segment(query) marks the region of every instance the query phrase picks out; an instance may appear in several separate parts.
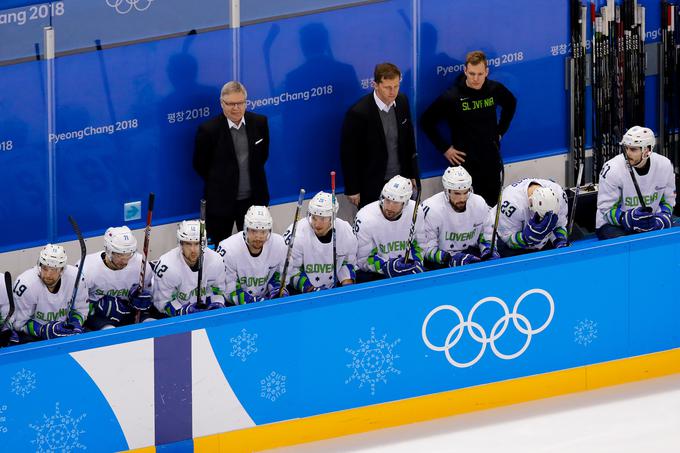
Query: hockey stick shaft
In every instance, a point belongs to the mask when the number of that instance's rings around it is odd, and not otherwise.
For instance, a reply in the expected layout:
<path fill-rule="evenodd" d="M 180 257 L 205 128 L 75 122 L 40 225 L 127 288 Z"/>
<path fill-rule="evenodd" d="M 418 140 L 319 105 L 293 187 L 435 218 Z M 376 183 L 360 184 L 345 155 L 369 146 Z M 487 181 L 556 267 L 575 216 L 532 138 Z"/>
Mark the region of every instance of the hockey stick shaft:
<path fill-rule="evenodd" d="M 282 297 L 285 289 L 287 276 L 287 272 L 289 265 L 293 247 L 296 231 L 297 225 L 303 202 L 305 193 L 305 189 L 300 189 L 299 196 L 295 212 L 294 217 L 293 223 L 291 229 L 291 234 L 289 240 L 287 252 L 281 276 L 281 288 L 280 286 L 278 297 Z"/>
<path fill-rule="evenodd" d="M 335 211 L 336 199 L 336 172 L 332 170 L 330 174 L 331 178 L 331 185 L 332 217 L 332 226 L 331 224 L 332 232 L 332 258 L 334 286 L 338 286 L 337 261 L 337 252 L 336 231 L 336 227 L 335 223 L 336 219 Z"/>
<path fill-rule="evenodd" d="M 623 156 L 636 192 L 639 201 L 643 209 L 647 210 L 648 208 L 642 195 L 636 176 L 635 176 L 633 168 L 628 160 L 624 147 Z"/>
<path fill-rule="evenodd" d="M 584 164 L 582 161 L 579 166 L 579 170 L 574 191 L 574 200 L 572 204 L 572 209 L 568 225 L 568 236 L 571 237 L 573 230 L 573 226 L 574 224 L 577 205 L 580 189 L 581 180 L 583 175 L 584 168 Z"/>
<path fill-rule="evenodd" d="M 492 232 L 489 257 L 490 258 L 492 257 L 496 248 L 496 243 L 498 235 L 498 228 L 501 210 L 502 200 L 503 187 L 504 183 L 504 165 L 502 157 L 499 150 L 498 154 L 500 159 L 500 185 L 497 203 L 493 230 Z"/>
<path fill-rule="evenodd" d="M 202 297 L 202 288 L 203 270 L 204 250 L 206 243 L 206 230 L 205 226 L 206 212 L 206 202 L 203 198 L 200 202 L 199 234 L 199 251 L 197 275 L 197 301 L 196 303 L 199 308 L 203 308 L 206 306 Z"/>
<path fill-rule="evenodd" d="M 75 281 L 71 299 L 69 302 L 69 314 L 74 308 L 76 299 L 80 281 L 82 275 L 85 257 L 86 257 L 86 247 L 84 239 L 80 229 L 77 223 L 73 217 L 69 215 L 68 219 L 71 224 L 74 231 L 78 239 L 80 246 L 81 255 L 77 273 Z"/>
<path fill-rule="evenodd" d="M 146 270 L 148 259 L 148 255 L 150 239 L 152 216 L 155 200 L 155 195 L 152 191 L 149 195 L 147 209 L 147 215 L 144 239 L 142 261 L 139 282 L 139 292 L 144 290 Z M 141 312 L 138 310 L 135 315 L 135 323 L 140 323 Z"/>
<path fill-rule="evenodd" d="M 3 321 L 3 328 L 0 330 L 4 330 L 5 327 L 8 326 L 10 320 L 15 310 L 15 304 L 13 294 L 12 283 L 12 279 L 11 275 L 9 271 L 4 273 L 4 279 L 7 297 L 8 297 L 8 306 L 9 304 L 8 312 Z"/>
<path fill-rule="evenodd" d="M 411 257 L 410 256 L 411 251 L 415 236 L 417 216 L 420 203 L 421 200 L 422 188 L 419 169 L 418 154 L 414 153 L 412 157 L 413 172 L 415 176 L 417 193 L 414 207 L 407 245 L 407 249 L 405 253 L 404 262 L 408 262 Z"/>

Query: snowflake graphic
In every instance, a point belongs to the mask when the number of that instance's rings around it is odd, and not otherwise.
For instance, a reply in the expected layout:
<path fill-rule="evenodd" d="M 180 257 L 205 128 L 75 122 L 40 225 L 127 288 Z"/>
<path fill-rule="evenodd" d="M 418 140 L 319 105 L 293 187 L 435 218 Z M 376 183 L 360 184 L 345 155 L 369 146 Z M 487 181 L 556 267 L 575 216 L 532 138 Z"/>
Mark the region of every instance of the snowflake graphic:
<path fill-rule="evenodd" d="M 352 376 L 344 382 L 347 384 L 354 380 L 359 380 L 359 389 L 365 384 L 370 384 L 371 390 L 371 395 L 375 394 L 375 385 L 380 382 L 387 383 L 387 378 L 390 373 L 400 374 L 400 371 L 394 367 L 394 360 L 400 357 L 394 353 L 393 349 L 402 339 L 398 339 L 390 344 L 386 339 L 388 335 L 383 335 L 381 339 L 376 338 L 375 331 L 375 327 L 372 327 L 370 340 L 364 341 L 360 338 L 358 341 L 360 346 L 356 351 L 348 348 L 344 350 L 352 355 L 352 361 L 346 366 L 353 370 Z"/>
<path fill-rule="evenodd" d="M 9 429 L 4 425 L 7 421 L 5 414 L 7 410 L 7 406 L 6 405 L 2 405 L 1 407 L 0 405 L 0 433 L 6 433 Z"/>
<path fill-rule="evenodd" d="M 235 356 L 241 359 L 242 363 L 246 361 L 249 355 L 256 353 L 258 350 L 255 341 L 257 340 L 258 334 L 249 334 L 246 329 L 242 329 L 239 335 L 230 339 L 233 346 L 233 349 L 231 353 L 231 357 Z"/>
<path fill-rule="evenodd" d="M 34 373 L 29 370 L 22 369 L 15 374 L 11 379 L 11 388 L 12 392 L 19 396 L 23 397 L 31 393 L 36 387 L 36 377 Z"/>
<path fill-rule="evenodd" d="M 286 393 L 286 376 L 280 374 L 273 371 L 261 381 L 261 392 L 260 396 L 274 402 L 284 394 Z"/>
<path fill-rule="evenodd" d="M 585 319 L 583 321 L 579 321 L 574 328 L 574 341 L 579 344 L 586 347 L 596 339 L 598 331 L 597 328 L 597 323 L 591 320 Z"/>
<path fill-rule="evenodd" d="M 60 412 L 59 402 L 57 402 L 54 415 L 49 416 L 43 415 L 43 419 L 44 423 L 40 425 L 29 424 L 29 427 L 35 430 L 37 435 L 36 439 L 31 441 L 36 447 L 36 452 L 50 452 L 55 451 L 70 452 L 76 449 L 88 449 L 79 442 L 80 436 L 86 431 L 80 430 L 78 425 L 87 414 L 83 414 L 76 418 L 71 415 L 71 409 L 65 415 Z"/>

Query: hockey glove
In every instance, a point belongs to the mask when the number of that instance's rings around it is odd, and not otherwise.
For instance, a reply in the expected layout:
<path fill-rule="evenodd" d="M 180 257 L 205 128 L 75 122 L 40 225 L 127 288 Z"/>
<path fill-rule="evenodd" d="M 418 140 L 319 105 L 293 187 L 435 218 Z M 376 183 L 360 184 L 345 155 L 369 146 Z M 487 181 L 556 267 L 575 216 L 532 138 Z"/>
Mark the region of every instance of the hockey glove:
<path fill-rule="evenodd" d="M 629 232 L 645 232 L 654 230 L 656 225 L 656 220 L 654 215 L 645 208 L 641 207 L 638 207 L 630 210 L 623 211 L 619 220 L 620 223 L 625 230 Z"/>
<path fill-rule="evenodd" d="M 416 260 L 405 262 L 403 256 L 398 258 L 393 258 L 383 263 L 382 272 L 390 278 L 398 277 L 398 276 L 415 274 L 423 272 L 424 269 L 420 261 Z"/>
<path fill-rule="evenodd" d="M 552 232 L 556 225 L 558 220 L 558 216 L 549 210 L 543 217 L 541 220 L 536 213 L 525 226 L 522 232 L 524 242 L 529 246 L 533 246 L 538 244 L 541 242 Z"/>
<path fill-rule="evenodd" d="M 32 326 L 29 326 L 29 331 L 32 331 L 35 335 L 42 339 L 51 339 L 70 336 L 78 333 L 82 333 L 82 330 L 79 331 L 68 325 L 63 321 L 53 321 L 45 324 L 41 324 L 37 321 L 31 320 Z"/>
<path fill-rule="evenodd" d="M 497 247 L 494 247 L 493 253 L 491 250 L 491 247 L 486 247 L 480 251 L 480 257 L 481 261 L 484 261 L 497 259 L 501 258 Z"/>
<path fill-rule="evenodd" d="M 561 227 L 557 227 L 553 232 L 554 236 L 553 245 L 556 248 L 560 248 L 567 247 L 569 244 L 567 237 L 567 233 L 565 229 Z"/>
<path fill-rule="evenodd" d="M 130 304 L 136 309 L 140 311 L 148 311 L 152 304 L 152 296 L 150 292 L 145 290 L 142 290 L 138 284 L 134 284 L 129 291 L 129 296 Z"/>
<path fill-rule="evenodd" d="M 458 252 L 453 255 L 448 263 L 449 267 L 454 267 L 463 266 L 463 265 L 476 263 L 481 261 L 481 259 L 471 254 L 462 252 Z"/>
<path fill-rule="evenodd" d="M 267 299 L 274 299 L 279 297 L 279 294 L 281 290 L 281 286 L 279 285 L 271 285 L 270 288 L 271 288 L 268 295 Z M 285 297 L 289 295 L 289 294 L 286 288 L 284 286 L 283 290 L 283 294 L 282 292 L 281 297 Z"/>
<path fill-rule="evenodd" d="M 299 275 L 298 279 L 297 288 L 301 293 L 305 293 L 315 291 L 322 289 L 313 285 L 304 271 L 302 271 Z"/>
<path fill-rule="evenodd" d="M 206 297 L 204 301 L 205 305 L 204 311 L 205 310 L 209 310 L 207 311 L 224 308 L 226 307 L 224 303 L 223 304 L 224 299 L 223 297 L 218 295 L 214 301 L 212 299 L 210 296 Z"/>
<path fill-rule="evenodd" d="M 83 324 L 84 320 L 82 316 L 76 310 L 71 310 L 67 318 L 66 322 L 67 326 L 71 327 L 74 331 L 74 333 L 84 333 Z"/>
<path fill-rule="evenodd" d="M 114 296 L 106 295 L 98 300 L 95 306 L 95 313 L 108 319 L 119 323 L 129 316 L 131 312 L 129 304 L 125 301 Z"/>
<path fill-rule="evenodd" d="M 666 228 L 671 228 L 672 224 L 672 215 L 667 212 L 659 212 L 661 213 L 654 214 L 655 226 L 654 230 L 658 230 Z"/>

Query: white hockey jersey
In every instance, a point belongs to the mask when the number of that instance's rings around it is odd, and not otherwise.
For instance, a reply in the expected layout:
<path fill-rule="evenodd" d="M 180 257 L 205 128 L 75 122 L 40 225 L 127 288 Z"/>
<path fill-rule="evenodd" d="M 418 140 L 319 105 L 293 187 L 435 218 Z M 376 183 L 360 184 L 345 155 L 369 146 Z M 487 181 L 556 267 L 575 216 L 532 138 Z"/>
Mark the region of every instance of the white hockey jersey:
<path fill-rule="evenodd" d="M 71 299 L 78 270 L 75 266 L 69 265 L 65 266 L 58 291 L 53 295 L 39 277 L 39 266 L 37 265 L 22 273 L 17 279 L 14 286 L 15 312 L 12 322 L 15 331 L 22 331 L 30 334 L 26 325 L 31 319 L 43 324 L 53 321 L 63 321 L 67 319 L 69 313 L 68 308 Z M 73 308 L 86 320 L 88 313 L 88 305 L 87 301 L 88 291 L 85 278 L 81 276 L 76 299 Z"/>
<path fill-rule="evenodd" d="M 560 228 L 566 237 L 568 207 L 566 194 L 560 185 L 550 180 L 535 178 L 525 178 L 508 186 L 503 190 L 500 216 L 498 226 L 498 236 L 511 248 L 542 249 L 548 241 L 556 239 L 554 233 L 550 233 L 538 244 L 531 246 L 524 246 L 519 244 L 516 239 L 517 233 L 521 232 L 532 217 L 532 213 L 529 208 L 529 201 L 527 190 L 530 184 L 534 182 L 553 190 L 559 199 L 559 206 L 558 219 L 555 229 Z M 489 213 L 490 218 L 495 217 L 496 206 Z M 490 237 L 490 232 L 485 234 Z"/>
<path fill-rule="evenodd" d="M 87 255 L 84 262 L 83 272 L 89 289 L 89 301 L 94 302 L 107 295 L 129 300 L 128 295 L 130 289 L 134 284 L 138 284 L 143 256 L 139 253 L 135 253 L 125 268 L 117 270 L 113 270 L 107 267 L 103 260 L 104 251 L 100 251 L 95 253 Z M 144 288 L 151 293 L 152 290 L 152 277 L 153 273 L 147 261 L 146 267 Z"/>
<path fill-rule="evenodd" d="M 618 213 L 642 206 L 638 197 L 623 155 L 619 154 L 605 163 L 600 173 L 597 206 L 596 229 L 608 223 L 615 225 L 619 225 Z M 665 205 L 666 209 L 671 213 L 675 204 L 676 196 L 675 177 L 672 164 L 669 159 L 664 156 L 652 152 L 649 158 L 651 167 L 646 175 L 641 176 L 635 172 L 635 176 L 646 205 L 652 208 L 655 213 L 660 211 L 661 206 Z"/>
<path fill-rule="evenodd" d="M 363 207 L 356 215 L 354 229 L 358 241 L 357 262 L 360 269 L 369 272 L 382 273 L 380 266 L 380 260 L 384 261 L 404 256 L 408 247 L 408 239 L 412 221 L 412 217 L 415 203 L 412 199 L 405 205 L 401 216 L 396 220 L 390 221 L 385 218 L 382 212 L 379 201 L 375 201 Z M 416 258 L 422 262 L 423 258 L 421 244 L 423 244 L 423 224 L 422 215 L 418 215 L 417 219 L 413 245 L 416 250 Z"/>
<path fill-rule="evenodd" d="M 332 288 L 334 283 L 333 270 L 333 246 L 332 241 L 325 244 L 319 240 L 310 224 L 308 218 L 297 221 L 296 235 L 293 246 L 288 274 L 291 278 L 293 286 L 298 287 L 301 272 L 304 271 L 313 286 L 323 288 Z M 336 217 L 336 262 L 338 282 L 350 279 L 355 279 L 357 240 L 349 223 Z M 283 235 L 287 245 L 292 231 L 291 224 Z"/>
<path fill-rule="evenodd" d="M 489 207 L 481 196 L 472 193 L 467 201 L 465 212 L 456 212 L 451 205 L 447 192 L 443 191 L 425 200 L 422 204 L 422 210 L 424 225 L 424 254 L 427 260 L 442 263 L 440 250 L 453 254 L 471 247 L 477 247 L 481 248 L 479 243 L 485 230 L 485 223 L 489 221 Z"/>
<path fill-rule="evenodd" d="M 250 254 L 242 232 L 238 232 L 220 242 L 217 251 L 224 261 L 227 277 L 227 294 L 234 304 L 240 304 L 238 293 L 239 288 L 255 298 L 263 298 L 269 295 L 269 285 L 270 281 L 277 285 L 279 284 L 287 250 L 283 237 L 273 232 L 269 239 L 265 242 L 261 253 L 255 257 Z"/>
<path fill-rule="evenodd" d="M 153 287 L 153 298 L 155 307 L 162 313 L 167 313 L 165 307 L 169 301 L 175 310 L 179 310 L 183 306 L 197 301 L 198 271 L 192 271 L 182 256 L 181 246 L 177 246 L 160 257 L 154 270 Z M 218 254 L 207 247 L 204 251 L 204 260 L 201 287 L 202 297 L 209 296 L 216 302 L 224 302 L 223 298 L 226 287 L 226 276 L 223 262 Z"/>

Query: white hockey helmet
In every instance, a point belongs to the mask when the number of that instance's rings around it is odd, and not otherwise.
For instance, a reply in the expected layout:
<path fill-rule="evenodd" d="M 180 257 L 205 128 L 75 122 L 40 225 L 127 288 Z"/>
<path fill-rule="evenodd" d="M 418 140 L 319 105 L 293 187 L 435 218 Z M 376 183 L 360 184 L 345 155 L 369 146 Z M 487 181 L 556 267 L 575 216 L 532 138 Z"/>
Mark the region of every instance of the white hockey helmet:
<path fill-rule="evenodd" d="M 541 186 L 535 189 L 529 198 L 529 205 L 530 211 L 539 215 L 539 217 L 543 217 L 549 211 L 557 214 L 559 211 L 559 200 L 554 191 L 550 188 Z"/>
<path fill-rule="evenodd" d="M 179 225 L 177 231 L 177 236 L 178 242 L 200 242 L 200 222 L 197 220 L 183 220 Z"/>
<path fill-rule="evenodd" d="M 411 181 L 403 176 L 397 175 L 390 179 L 383 187 L 380 198 L 381 206 L 383 200 L 386 199 L 397 202 L 406 203 L 412 197 L 413 189 Z"/>
<path fill-rule="evenodd" d="M 41 251 L 39 257 L 38 263 L 44 266 L 56 268 L 65 268 L 67 260 L 67 256 L 65 250 L 61 245 L 47 244 Z"/>
<path fill-rule="evenodd" d="M 472 178 L 466 169 L 462 166 L 448 167 L 442 177 L 442 181 L 443 185 L 446 190 L 461 190 L 459 191 L 467 190 L 472 188 Z"/>
<path fill-rule="evenodd" d="M 656 141 L 653 131 L 649 128 L 637 126 L 632 126 L 623 136 L 620 145 L 644 148 L 649 147 L 651 151 L 655 147 Z"/>
<path fill-rule="evenodd" d="M 332 195 L 326 192 L 320 191 L 310 201 L 307 212 L 309 216 L 313 215 L 323 217 L 332 217 L 333 212 L 337 213 L 339 207 L 337 197 L 333 205 Z"/>
<path fill-rule="evenodd" d="M 258 206 L 254 205 L 247 209 L 244 219 L 244 231 L 248 229 L 255 230 L 271 230 L 273 226 L 273 220 L 271 214 L 266 206 Z"/>
<path fill-rule="evenodd" d="M 120 227 L 111 227 L 107 229 L 104 236 L 105 246 L 105 252 L 110 259 L 112 253 L 128 254 L 132 254 L 137 251 L 137 241 L 128 226 L 122 226 Z"/>

